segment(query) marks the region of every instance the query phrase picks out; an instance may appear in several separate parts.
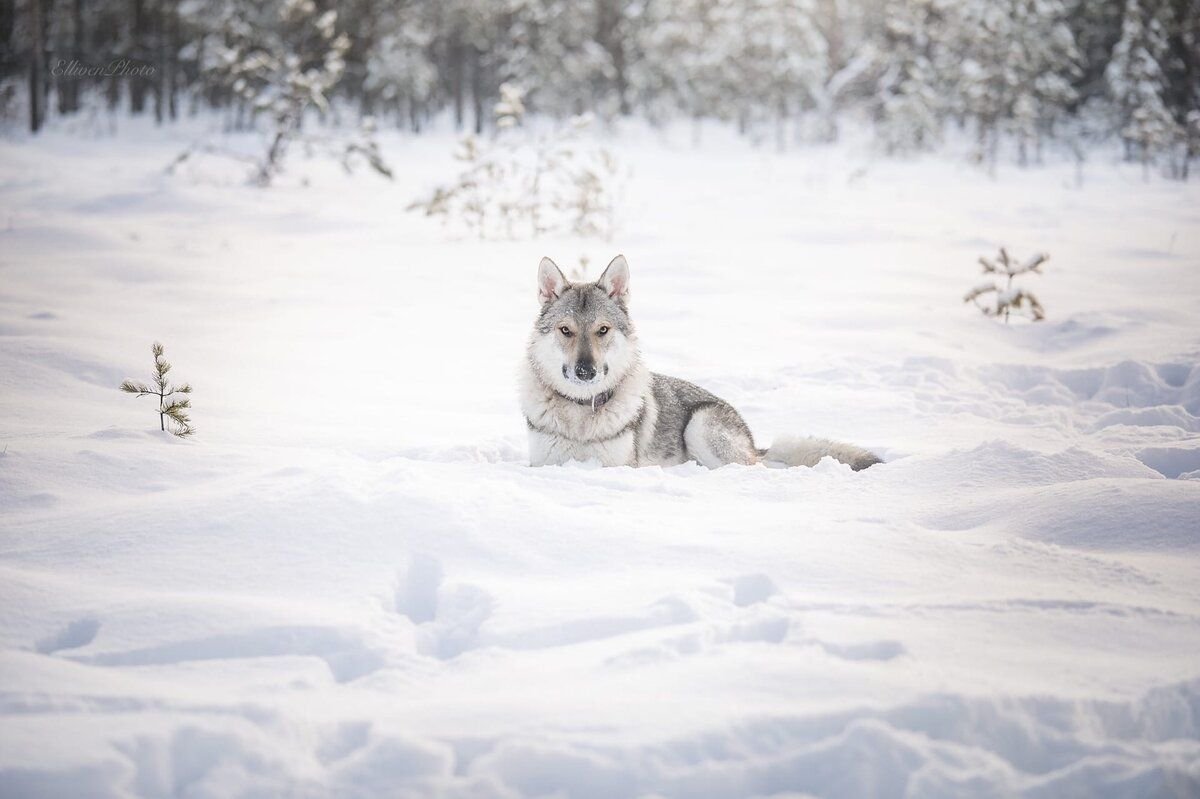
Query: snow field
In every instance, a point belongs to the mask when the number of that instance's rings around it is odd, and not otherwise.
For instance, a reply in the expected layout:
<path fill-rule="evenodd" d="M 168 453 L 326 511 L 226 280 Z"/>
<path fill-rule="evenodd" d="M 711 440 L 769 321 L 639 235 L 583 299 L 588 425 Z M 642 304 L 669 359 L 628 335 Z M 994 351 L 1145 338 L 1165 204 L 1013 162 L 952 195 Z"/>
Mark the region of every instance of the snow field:
<path fill-rule="evenodd" d="M 266 192 L 241 186 L 230 166 L 202 161 L 173 178 L 160 171 L 182 144 L 174 135 L 141 130 L 100 142 L 55 135 L 0 146 L 0 665 L 0 793 L 6 796 L 1072 796 L 1189 796 L 1200 790 L 1200 322 L 1200 198 L 1194 185 L 1152 182 L 1095 154 L 1078 186 L 1072 166 L 1003 171 L 994 180 L 953 160 L 878 161 L 849 145 L 776 154 L 708 133 L 701 146 L 632 129 L 609 143 L 632 172 L 617 241 L 482 242 L 463 239 L 401 209 L 451 170 L 448 137 L 388 140 L 395 184 L 297 161 L 292 180 Z M 534 273 L 541 254 L 594 274 L 619 250 L 631 261 L 634 317 L 652 368 L 696 381 L 737 405 L 763 445 L 782 433 L 825 434 L 875 448 L 889 462 L 858 474 L 830 461 L 810 469 L 528 467 L 513 377 L 535 309 Z M 1049 311 L 1046 323 L 1002 327 L 960 303 L 978 277 L 974 259 L 1003 246 L 1052 258 L 1030 285 Z M 155 338 L 194 392 L 195 440 L 162 437 L 149 403 L 117 392 L 121 379 L 146 377 Z"/>

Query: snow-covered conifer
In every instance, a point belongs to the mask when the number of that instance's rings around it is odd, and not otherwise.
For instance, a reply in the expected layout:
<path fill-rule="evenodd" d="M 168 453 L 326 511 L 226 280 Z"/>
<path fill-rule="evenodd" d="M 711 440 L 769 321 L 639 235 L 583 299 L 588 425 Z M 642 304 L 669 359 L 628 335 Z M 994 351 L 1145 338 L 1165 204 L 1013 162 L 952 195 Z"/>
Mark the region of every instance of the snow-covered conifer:
<path fill-rule="evenodd" d="M 1105 74 L 1117 121 L 1119 134 L 1125 143 L 1127 157 L 1139 159 L 1147 167 L 1159 156 L 1170 153 L 1183 139 L 1184 131 L 1176 121 L 1165 101 L 1167 86 L 1163 65 L 1168 53 L 1168 44 L 1161 18 L 1164 4 L 1146 0 L 1126 0 L 1120 36 Z"/>
<path fill-rule="evenodd" d="M 754 126 L 756 122 L 774 124 L 778 142 L 782 145 L 784 128 L 788 122 L 817 107 L 828 77 L 826 43 L 815 23 L 815 4 L 810 0 L 744 0 L 739 11 L 739 39 L 742 44 L 734 64 L 739 88 L 733 95 L 737 100 L 738 119 L 744 125 Z"/>
<path fill-rule="evenodd" d="M 1063 0 L 1009 0 L 1002 2 L 975 0 L 961 4 L 955 16 L 955 45 L 962 60 L 958 73 L 958 91 L 966 117 L 976 125 L 981 157 L 994 162 L 1002 132 L 1014 134 L 1022 164 L 1028 159 L 1030 148 L 1036 148 L 1076 96 L 1073 81 L 1080 75 L 1080 56 L 1067 20 L 1067 10 Z"/>
<path fill-rule="evenodd" d="M 306 115 L 313 110 L 320 116 L 329 113 L 331 93 L 344 74 L 350 42 L 348 35 L 337 31 L 337 11 L 319 12 L 313 0 L 278 0 L 262 4 L 217 0 L 209 8 L 200 0 L 196 6 L 206 14 L 206 31 L 201 48 L 206 79 L 213 90 L 226 95 L 253 124 L 265 119 L 267 139 L 263 153 L 256 159 L 253 180 L 260 185 L 269 185 L 281 170 L 290 146 L 301 137 Z M 390 177 L 372 137 L 373 126 L 367 124 L 349 144 L 331 147 L 345 164 L 362 154 L 373 169 Z M 186 159 L 193 150 L 214 151 L 210 146 L 187 150 L 178 160 Z M 328 144 L 315 137 L 309 137 L 312 144 Z"/>
<path fill-rule="evenodd" d="M 372 102 L 388 108 L 415 129 L 419 129 L 421 120 L 436 92 L 438 75 L 435 66 L 426 54 L 435 34 L 425 23 L 423 15 L 417 14 L 414 8 L 408 5 L 401 7 L 386 6 L 382 11 L 375 27 L 375 39 L 367 52 L 363 88 Z"/>
<path fill-rule="evenodd" d="M 1015 277 L 1032 273 L 1041 274 L 1041 265 L 1049 259 L 1049 254 L 1037 254 L 1022 262 L 1012 256 L 1002 247 L 996 259 L 978 258 L 984 274 L 997 276 L 1004 279 L 1003 287 L 993 279 L 981 283 L 965 294 L 963 302 L 972 302 L 987 316 L 1001 318 L 1008 323 L 1012 310 L 1026 314 L 1034 321 L 1042 321 L 1045 315 L 1044 307 L 1030 290 L 1012 285 Z M 989 296 L 993 301 L 989 303 L 981 302 L 981 298 Z"/>
<path fill-rule="evenodd" d="M 928 149 L 940 140 L 944 102 L 944 82 L 937 68 L 943 46 L 939 38 L 944 32 L 944 3 L 939 0 L 889 0 L 885 7 L 882 37 L 878 58 L 880 68 L 875 98 L 876 135 L 883 148 L 890 153 Z"/>

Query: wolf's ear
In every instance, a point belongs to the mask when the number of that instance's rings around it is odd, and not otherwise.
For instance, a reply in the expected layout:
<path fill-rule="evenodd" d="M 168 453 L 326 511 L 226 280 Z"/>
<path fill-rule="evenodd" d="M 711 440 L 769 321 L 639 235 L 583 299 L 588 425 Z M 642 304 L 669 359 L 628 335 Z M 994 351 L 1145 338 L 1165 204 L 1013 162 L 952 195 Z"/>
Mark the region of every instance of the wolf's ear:
<path fill-rule="evenodd" d="M 598 281 L 598 285 L 614 299 L 627 300 L 629 293 L 629 280 L 630 280 L 628 263 L 623 255 L 617 255 L 608 265 Z"/>
<path fill-rule="evenodd" d="M 543 257 L 539 265 L 538 279 L 539 299 L 541 303 L 545 304 L 559 297 L 568 285 L 568 281 L 554 262 L 549 257 Z"/>

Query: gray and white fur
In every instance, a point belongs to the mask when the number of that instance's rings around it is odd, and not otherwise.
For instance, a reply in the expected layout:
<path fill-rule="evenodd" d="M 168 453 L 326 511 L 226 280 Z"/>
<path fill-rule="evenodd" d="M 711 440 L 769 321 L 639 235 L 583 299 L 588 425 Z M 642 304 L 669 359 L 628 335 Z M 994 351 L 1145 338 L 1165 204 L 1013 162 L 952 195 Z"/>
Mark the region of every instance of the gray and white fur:
<path fill-rule="evenodd" d="M 859 471 L 881 461 L 875 455 L 859 447 L 823 439 L 787 437 L 766 450 L 758 449 L 744 420 L 730 404 L 690 382 L 649 371 L 640 358 L 636 333 L 628 312 L 630 271 L 626 259 L 618 254 L 595 283 L 570 283 L 552 260 L 543 257 L 538 270 L 538 295 L 542 306 L 527 346 L 527 357 L 520 374 L 520 402 L 528 425 L 531 464 L 535 466 L 594 460 L 606 466 L 676 465 L 691 460 L 711 468 L 733 463 L 747 465 L 768 461 L 793 466 L 811 466 L 827 455 Z"/>

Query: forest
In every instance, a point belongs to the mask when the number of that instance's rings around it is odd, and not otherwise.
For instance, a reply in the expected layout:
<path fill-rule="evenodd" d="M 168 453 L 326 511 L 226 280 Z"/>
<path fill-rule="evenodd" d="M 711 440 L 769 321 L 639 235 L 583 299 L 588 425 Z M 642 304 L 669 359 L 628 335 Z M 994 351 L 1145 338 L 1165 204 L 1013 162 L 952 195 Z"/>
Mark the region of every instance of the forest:
<path fill-rule="evenodd" d="M 964 131 L 978 158 L 994 160 L 1001 149 L 1021 163 L 1039 160 L 1047 144 L 1077 150 L 1097 141 L 1121 142 L 1124 156 L 1180 178 L 1200 149 L 1200 0 L 588 0 L 265 0 L 5 0 L 0 5 L 0 116 L 8 129 L 37 131 L 57 118 L 108 112 L 150 116 L 164 124 L 184 116 L 216 112 L 230 129 L 261 129 L 294 124 L 356 125 L 363 121 L 420 132 L 436 118 L 449 118 L 457 128 L 482 132 L 492 125 L 502 85 L 520 86 L 529 113 L 559 118 L 589 112 L 604 120 L 633 115 L 659 125 L 674 120 L 723 120 L 753 139 L 779 145 L 835 140 L 845 124 L 868 125 L 880 150 L 890 154 L 935 149 L 954 131 Z"/>

